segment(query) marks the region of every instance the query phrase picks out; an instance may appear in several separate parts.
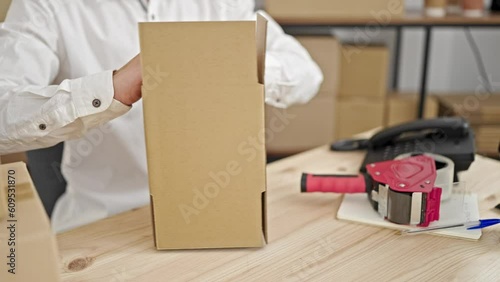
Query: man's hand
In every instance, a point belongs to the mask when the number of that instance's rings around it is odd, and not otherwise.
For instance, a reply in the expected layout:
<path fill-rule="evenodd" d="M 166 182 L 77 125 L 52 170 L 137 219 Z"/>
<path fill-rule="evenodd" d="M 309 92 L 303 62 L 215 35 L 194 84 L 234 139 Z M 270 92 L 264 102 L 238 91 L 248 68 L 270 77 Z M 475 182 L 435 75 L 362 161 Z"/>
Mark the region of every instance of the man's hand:
<path fill-rule="evenodd" d="M 124 66 L 120 69 L 114 73 L 113 77 L 114 93 L 114 98 L 124 104 L 130 106 L 139 100 L 142 96 L 141 90 L 142 82 L 142 72 L 140 58 L 140 53 L 130 61 Z"/>

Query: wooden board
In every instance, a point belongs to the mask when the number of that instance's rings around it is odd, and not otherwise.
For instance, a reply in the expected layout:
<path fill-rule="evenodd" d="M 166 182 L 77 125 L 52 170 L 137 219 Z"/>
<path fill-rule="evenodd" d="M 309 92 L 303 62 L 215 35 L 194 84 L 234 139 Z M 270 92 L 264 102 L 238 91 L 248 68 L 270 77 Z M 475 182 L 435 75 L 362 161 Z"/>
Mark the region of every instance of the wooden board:
<path fill-rule="evenodd" d="M 500 275 L 500 259 L 500 228 L 485 229 L 479 242 L 467 241 L 427 235 L 401 237 L 393 230 L 344 222 L 334 219 L 342 197 L 334 194 L 300 194 L 299 181 L 302 172 L 325 173 L 356 173 L 363 158 L 363 153 L 330 153 L 326 146 L 317 149 L 279 161 L 268 166 L 268 193 L 269 245 L 261 249 L 209 250 L 201 251 L 158 251 L 154 250 L 149 206 L 138 209 L 59 235 L 58 239 L 61 256 L 61 273 L 64 281 L 271 281 L 333 281 L 378 281 L 397 280 L 440 281 L 497 280 Z M 462 175 L 471 191 L 478 194 L 480 213 L 483 218 L 496 217 L 500 215 L 494 208 L 500 201 L 500 162 L 479 156 L 468 172 Z"/>

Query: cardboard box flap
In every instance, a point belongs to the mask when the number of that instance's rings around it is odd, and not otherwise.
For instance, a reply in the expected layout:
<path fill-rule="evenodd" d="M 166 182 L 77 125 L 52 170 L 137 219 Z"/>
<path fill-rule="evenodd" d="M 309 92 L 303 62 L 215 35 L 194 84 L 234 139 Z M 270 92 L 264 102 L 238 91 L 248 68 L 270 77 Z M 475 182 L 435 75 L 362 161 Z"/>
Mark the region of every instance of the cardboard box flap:
<path fill-rule="evenodd" d="M 256 31 L 257 45 L 257 53 L 258 75 L 258 82 L 263 85 L 265 84 L 266 48 L 267 46 L 267 28 L 268 22 L 266 18 L 261 14 L 257 12 L 257 27 Z"/>
<path fill-rule="evenodd" d="M 267 33 L 268 21 L 261 13 L 257 13 L 256 41 L 257 45 L 258 83 L 265 85 L 265 76 L 266 60 L 267 38 Z M 266 184 L 260 188 L 262 188 L 261 200 L 262 210 L 262 230 L 265 242 L 268 243 L 267 211 L 267 193 Z M 263 113 L 262 119 L 265 120 L 264 113 Z"/>
<path fill-rule="evenodd" d="M 210 86 L 216 86 L 222 83 L 226 85 L 236 85 L 258 83 L 256 54 L 256 26 L 255 21 L 240 21 L 236 22 L 198 22 L 175 22 L 143 23 L 139 24 L 141 43 L 141 58 L 145 68 L 143 85 L 147 89 L 152 89 L 161 84 L 170 88 L 184 87 L 195 84 Z M 162 55 L 158 57 L 158 50 L 162 50 Z"/>

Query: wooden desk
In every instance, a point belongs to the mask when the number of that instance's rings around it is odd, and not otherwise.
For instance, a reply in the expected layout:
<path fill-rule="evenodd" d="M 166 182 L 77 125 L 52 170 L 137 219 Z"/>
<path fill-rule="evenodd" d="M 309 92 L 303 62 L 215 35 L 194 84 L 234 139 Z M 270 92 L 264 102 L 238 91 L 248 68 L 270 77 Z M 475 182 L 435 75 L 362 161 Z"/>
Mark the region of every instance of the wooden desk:
<path fill-rule="evenodd" d="M 303 195 L 299 193 L 299 179 L 303 171 L 319 173 L 355 173 L 363 157 L 363 153 L 332 153 L 323 147 L 268 165 L 268 211 L 270 244 L 261 249 L 210 250 L 188 251 L 158 251 L 154 250 L 149 206 L 113 217 L 58 236 L 58 240 L 62 259 L 61 270 L 64 281 L 175 281 L 189 280 L 206 281 L 279 281 L 284 280 L 299 281 L 307 279 L 319 281 L 346 280 L 369 281 L 400 280 L 452 280 L 467 281 L 472 278 L 480 280 L 497 280 L 500 276 L 500 228 L 485 230 L 482 239 L 477 242 L 425 235 L 413 236 L 402 236 L 391 230 L 344 222 L 334 219 L 342 197 L 339 195 Z M 478 156 L 476 161 L 462 179 L 466 181 L 471 190 L 479 194 L 481 214 L 484 218 L 500 216 L 493 208 L 500 200 L 500 162 Z"/>

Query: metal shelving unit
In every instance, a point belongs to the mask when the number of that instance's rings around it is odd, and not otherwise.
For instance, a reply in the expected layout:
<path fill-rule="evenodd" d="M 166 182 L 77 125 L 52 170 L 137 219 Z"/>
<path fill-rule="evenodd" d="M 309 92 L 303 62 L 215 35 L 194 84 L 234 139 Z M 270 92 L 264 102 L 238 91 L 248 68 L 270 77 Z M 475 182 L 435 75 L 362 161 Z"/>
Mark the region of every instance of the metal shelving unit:
<path fill-rule="evenodd" d="M 481 17 L 476 18 L 472 18 L 456 15 L 452 15 L 440 18 L 435 18 L 427 17 L 419 13 L 406 13 L 405 16 L 391 19 L 391 21 L 387 23 L 376 22 L 373 17 L 359 18 L 322 18 L 310 19 L 294 18 L 274 17 L 280 23 L 288 34 L 295 35 L 321 35 L 330 34 L 331 29 L 340 28 L 351 28 L 376 27 L 382 29 L 391 29 L 395 31 L 395 44 L 393 76 L 393 82 L 392 86 L 393 90 L 398 90 L 398 85 L 400 68 L 401 40 L 403 28 L 422 28 L 424 31 L 424 35 L 422 63 L 422 68 L 419 92 L 420 96 L 418 108 L 418 117 L 423 118 L 425 101 L 427 92 L 429 64 L 431 57 L 430 46 L 431 48 L 433 30 L 437 28 L 496 28 L 500 27 L 500 14 L 487 14 Z"/>

